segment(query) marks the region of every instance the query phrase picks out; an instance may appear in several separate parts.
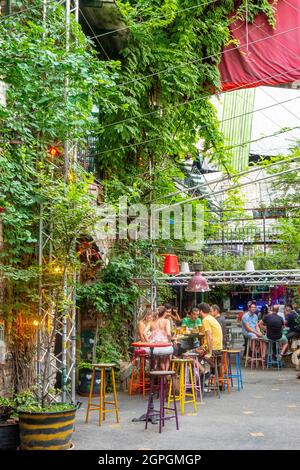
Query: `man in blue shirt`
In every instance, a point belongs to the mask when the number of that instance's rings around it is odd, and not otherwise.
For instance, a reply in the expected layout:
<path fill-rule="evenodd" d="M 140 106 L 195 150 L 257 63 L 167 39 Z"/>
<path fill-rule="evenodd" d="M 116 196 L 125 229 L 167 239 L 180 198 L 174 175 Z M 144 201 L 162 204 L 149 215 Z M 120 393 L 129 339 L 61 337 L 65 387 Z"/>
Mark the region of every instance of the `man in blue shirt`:
<path fill-rule="evenodd" d="M 258 317 L 256 313 L 256 304 L 257 303 L 253 302 L 248 305 L 248 311 L 246 312 L 242 318 L 242 332 L 243 336 L 247 339 L 253 339 L 258 338 L 263 336 L 263 335 L 260 331 L 258 324 Z"/>
<path fill-rule="evenodd" d="M 243 315 L 242 320 L 242 333 L 245 339 L 245 349 L 244 354 L 246 357 L 246 353 L 248 340 L 264 337 L 259 328 L 258 321 L 258 316 L 256 313 L 256 302 L 248 302 L 248 311 Z M 263 355 L 265 355 L 265 346 L 263 350 Z"/>

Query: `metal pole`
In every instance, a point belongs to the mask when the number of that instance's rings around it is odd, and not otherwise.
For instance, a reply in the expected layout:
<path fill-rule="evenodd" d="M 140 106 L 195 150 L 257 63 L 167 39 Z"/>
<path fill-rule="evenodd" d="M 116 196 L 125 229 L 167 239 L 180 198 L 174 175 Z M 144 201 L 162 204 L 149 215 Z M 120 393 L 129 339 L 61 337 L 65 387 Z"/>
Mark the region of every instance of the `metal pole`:
<path fill-rule="evenodd" d="M 71 375 L 71 397 L 72 403 L 75 403 L 75 396 L 76 390 L 75 392 L 76 378 L 76 285 L 77 277 L 76 270 L 74 270 L 73 277 L 73 284 L 74 282 L 73 291 L 72 316 L 72 329 L 73 329 L 71 337 L 72 346 L 71 353 L 72 370 Z"/>
<path fill-rule="evenodd" d="M 154 229 L 153 224 L 153 220 L 151 207 L 152 199 L 152 190 L 151 188 L 150 197 L 150 232 L 151 252 L 151 256 L 150 254 L 152 272 L 151 285 L 151 309 L 154 310 L 157 308 L 157 291 L 156 270 L 156 253 L 155 248 L 153 242 L 153 231 Z M 153 177 L 152 169 L 153 171 L 152 165 L 152 161 L 150 157 L 149 166 L 149 171 L 151 186 L 152 184 L 152 175 Z"/>
<path fill-rule="evenodd" d="M 264 254 L 266 254 L 266 209 L 264 209 L 263 224 L 263 233 L 264 249 Z"/>
<path fill-rule="evenodd" d="M 43 317 L 43 301 L 42 276 L 43 254 L 43 206 L 41 203 L 40 208 L 39 233 L 39 239 L 38 255 L 39 277 L 39 284 L 38 291 L 39 295 L 38 314 L 38 323 L 37 346 L 37 359 L 36 366 L 37 382 L 38 398 L 41 402 L 42 398 L 41 381 L 41 345 L 42 339 Z"/>
<path fill-rule="evenodd" d="M 68 302 L 68 275 L 67 268 L 65 265 L 64 278 L 63 282 L 64 284 L 63 288 L 64 290 L 64 300 L 63 298 L 65 304 L 63 310 L 64 311 L 62 321 L 62 361 L 61 370 L 62 392 L 62 402 L 66 402 L 67 394 L 67 324 Z"/>
<path fill-rule="evenodd" d="M 5 11 L 6 9 L 5 13 L 6 15 L 10 15 L 12 11 L 11 6 L 11 0 L 6 0 L 6 6 Z"/>
<path fill-rule="evenodd" d="M 180 299 L 179 314 L 180 315 L 182 314 L 183 306 L 183 286 L 180 286 Z"/>

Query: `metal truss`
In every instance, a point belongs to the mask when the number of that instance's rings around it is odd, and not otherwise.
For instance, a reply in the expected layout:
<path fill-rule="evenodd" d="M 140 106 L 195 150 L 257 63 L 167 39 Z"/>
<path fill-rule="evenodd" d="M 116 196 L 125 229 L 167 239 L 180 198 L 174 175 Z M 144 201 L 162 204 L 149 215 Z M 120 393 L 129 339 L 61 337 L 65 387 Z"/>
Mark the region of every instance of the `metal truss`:
<path fill-rule="evenodd" d="M 283 285 L 288 285 L 293 286 L 300 285 L 300 270 L 297 269 L 293 270 L 266 270 L 249 272 L 243 271 L 205 271 L 201 273 L 207 280 L 211 288 L 218 285 L 266 285 L 270 286 Z M 194 273 L 192 272 L 186 274 L 179 274 L 175 276 L 158 276 L 156 279 L 158 285 L 167 284 L 174 286 L 185 286 Z M 151 278 L 140 278 L 135 280 L 139 285 L 148 288 L 151 286 Z"/>
<path fill-rule="evenodd" d="M 194 200 L 208 199 L 212 200 L 215 196 L 220 195 L 234 189 L 238 189 L 252 184 L 257 184 L 264 181 L 275 179 L 284 174 L 287 174 L 299 170 L 299 163 L 300 157 L 295 157 L 292 162 L 296 164 L 291 168 L 282 171 L 269 174 L 265 174 L 267 169 L 286 164 L 286 159 L 278 162 L 272 163 L 263 167 L 255 167 L 242 172 L 231 175 L 226 175 L 211 181 L 205 180 L 205 175 L 202 175 L 204 179 L 203 183 L 188 187 L 182 185 L 178 191 L 163 196 L 154 201 L 154 202 L 172 197 L 183 192 L 189 195 L 188 199 L 175 203 L 161 207 L 156 211 L 162 211 L 165 209 L 190 202 Z M 239 178 L 243 178 L 243 182 L 239 182 Z M 255 179 L 253 178 L 252 173 L 255 173 Z"/>
<path fill-rule="evenodd" d="M 37 344 L 37 387 L 40 400 L 46 398 L 51 401 L 75 402 L 76 352 L 76 295 L 75 291 L 76 273 L 73 269 L 70 273 L 66 268 L 62 274 L 59 265 L 55 265 L 55 251 L 52 241 L 52 224 L 51 219 L 45 224 L 44 209 L 41 205 L 40 212 L 39 241 L 38 262 L 40 271 L 39 284 L 39 324 Z M 65 7 L 65 23 L 66 51 L 69 51 L 71 38 L 70 33 L 71 14 L 78 22 L 79 12 L 79 0 L 66 0 L 62 3 Z M 76 171 L 77 149 L 75 144 L 66 141 L 64 148 L 64 168 L 66 185 L 70 171 Z M 43 0 L 43 18 L 46 26 L 47 16 L 47 9 L 49 0 Z M 68 99 L 68 77 L 65 78 L 65 98 Z M 54 280 L 49 279 L 49 269 L 53 271 L 52 276 Z"/>

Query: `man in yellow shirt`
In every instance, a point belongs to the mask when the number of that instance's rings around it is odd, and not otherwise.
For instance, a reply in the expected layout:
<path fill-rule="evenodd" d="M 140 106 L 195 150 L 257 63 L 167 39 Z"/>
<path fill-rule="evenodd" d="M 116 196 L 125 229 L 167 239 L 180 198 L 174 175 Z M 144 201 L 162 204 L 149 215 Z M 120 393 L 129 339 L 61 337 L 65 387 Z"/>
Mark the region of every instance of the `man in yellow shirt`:
<path fill-rule="evenodd" d="M 204 328 L 205 334 L 205 347 L 195 351 L 206 358 L 210 358 L 214 352 L 215 354 L 222 350 L 223 336 L 221 327 L 219 323 L 210 313 L 210 305 L 206 303 L 202 303 L 198 305 L 199 310 L 199 314 L 202 319 L 202 324 Z"/>

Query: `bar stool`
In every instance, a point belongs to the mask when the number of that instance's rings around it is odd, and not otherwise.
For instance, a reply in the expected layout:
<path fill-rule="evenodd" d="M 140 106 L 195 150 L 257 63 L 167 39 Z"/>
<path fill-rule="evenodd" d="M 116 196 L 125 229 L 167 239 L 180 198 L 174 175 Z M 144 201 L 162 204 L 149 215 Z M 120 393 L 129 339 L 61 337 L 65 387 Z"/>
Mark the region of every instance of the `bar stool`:
<path fill-rule="evenodd" d="M 283 367 L 283 366 L 280 354 L 280 344 L 278 341 L 268 340 L 267 359 L 267 368 L 272 368 L 273 366 L 277 367 L 277 371 L 278 370 Z M 273 354 L 275 357 L 275 359 L 273 359 Z"/>
<path fill-rule="evenodd" d="M 232 387 L 233 385 L 233 379 L 237 379 L 238 391 L 243 388 L 243 384 L 242 373 L 240 355 L 240 350 L 238 349 L 227 349 L 226 352 L 227 352 L 228 362 L 228 377 L 231 382 Z M 232 368 L 232 364 L 233 366 L 231 359 L 232 355 L 234 358 L 235 371 L 233 373 Z"/>
<path fill-rule="evenodd" d="M 90 411 L 99 411 L 99 426 L 102 426 L 102 422 L 106 417 L 106 413 L 112 412 L 116 412 L 116 420 L 119 424 L 118 403 L 116 390 L 115 377 L 115 371 L 114 373 L 115 364 L 111 363 L 101 363 L 99 364 L 92 364 L 92 372 L 91 385 L 87 408 L 86 423 L 88 423 L 88 420 Z M 100 368 L 100 401 L 99 405 L 92 402 L 92 394 L 95 375 L 95 371 Z M 106 371 L 110 371 L 113 389 L 114 401 L 106 401 Z M 114 405 L 114 408 L 110 409 L 106 409 L 106 405 Z"/>
<path fill-rule="evenodd" d="M 185 405 L 192 402 L 194 407 L 194 411 L 198 410 L 197 409 L 195 391 L 194 382 L 194 378 L 192 365 L 193 363 L 193 359 L 176 359 L 171 359 L 172 367 L 172 371 L 176 372 L 176 374 L 179 378 L 179 395 L 175 395 L 175 400 L 179 401 L 182 415 L 184 415 Z M 185 366 L 188 365 L 190 384 L 191 388 L 191 392 L 189 394 L 186 390 L 186 381 Z M 174 394 L 174 382 L 172 381 L 169 388 L 168 402 L 168 406 L 170 406 L 171 394 L 173 389 Z M 186 397 L 191 397 L 191 399 L 187 400 Z"/>
<path fill-rule="evenodd" d="M 139 349 L 135 349 L 132 362 L 132 370 L 130 382 L 129 387 L 129 395 L 131 398 L 134 391 L 142 392 L 143 399 L 145 396 L 146 389 L 149 389 L 149 380 L 146 379 L 145 368 L 146 370 L 146 362 L 149 356 L 144 350 Z"/>
<path fill-rule="evenodd" d="M 222 350 L 221 363 L 221 368 L 222 374 L 219 378 L 219 381 L 222 387 L 223 392 L 227 386 L 228 395 L 230 393 L 230 389 L 231 381 L 229 375 L 229 360 L 227 352 L 227 350 Z"/>
<path fill-rule="evenodd" d="M 170 419 L 175 418 L 176 424 L 176 429 L 179 430 L 178 417 L 176 402 L 175 391 L 175 384 L 174 380 L 175 372 L 173 371 L 150 371 L 150 390 L 147 411 L 145 421 L 146 419 L 145 429 L 147 429 L 148 423 L 149 418 L 154 417 L 159 417 L 159 433 L 163 432 L 162 431 L 162 427 L 165 425 L 165 421 Z M 167 381 L 167 376 L 171 376 L 171 381 L 173 392 L 173 398 L 174 408 L 171 408 L 169 402 L 165 407 L 165 388 Z M 160 406 L 159 410 L 152 409 L 151 397 L 157 387 L 154 383 L 154 378 L 158 378 L 158 389 L 160 402 Z M 170 415 L 166 416 L 164 411 L 172 411 L 175 413 Z"/>
<path fill-rule="evenodd" d="M 194 386 L 195 389 L 196 399 L 199 398 L 199 402 L 197 403 L 202 403 L 203 401 L 202 387 L 201 378 L 201 368 L 199 360 L 199 357 L 197 353 L 189 352 L 187 352 L 183 354 L 184 359 L 185 358 L 192 359 L 193 361 Z M 192 388 L 192 384 L 190 383 L 189 376 L 189 370 L 188 363 L 186 363 L 185 368 L 185 387 L 186 389 L 190 389 Z"/>
<path fill-rule="evenodd" d="M 265 367 L 265 361 L 263 355 L 263 340 L 259 338 L 248 339 L 246 354 L 245 363 L 245 367 L 248 367 L 248 362 L 250 362 L 251 369 L 253 369 L 253 366 L 258 367 L 259 363 L 261 363 L 263 370 Z M 250 348 L 251 350 L 251 356 L 250 353 Z"/>
<path fill-rule="evenodd" d="M 222 357 L 222 355 L 218 355 L 212 354 L 212 358 L 214 362 L 214 374 L 211 375 L 208 380 L 208 386 L 207 384 L 208 391 L 213 390 L 214 392 L 214 396 L 216 396 L 217 395 L 219 399 L 220 397 L 220 384 L 219 371 L 218 369 L 220 365 L 220 361 Z"/>

